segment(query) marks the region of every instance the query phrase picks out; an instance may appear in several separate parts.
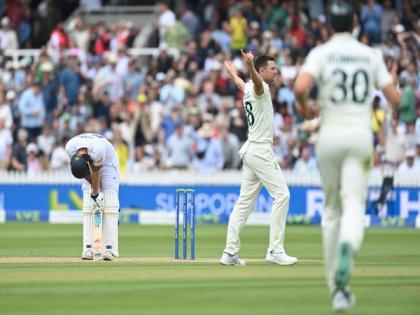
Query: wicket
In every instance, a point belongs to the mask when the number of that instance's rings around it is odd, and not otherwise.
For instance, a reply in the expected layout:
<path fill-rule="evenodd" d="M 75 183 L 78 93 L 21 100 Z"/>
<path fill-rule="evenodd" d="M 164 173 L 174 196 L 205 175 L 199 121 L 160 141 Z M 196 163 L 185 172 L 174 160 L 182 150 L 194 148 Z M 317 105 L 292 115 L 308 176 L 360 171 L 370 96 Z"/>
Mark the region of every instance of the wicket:
<path fill-rule="evenodd" d="M 182 257 L 185 261 L 187 259 L 187 255 L 188 225 L 188 221 L 190 224 L 190 259 L 193 260 L 195 259 L 195 199 L 195 193 L 193 189 L 182 189 L 176 189 L 176 201 L 175 242 L 175 259 L 178 260 L 179 258 L 179 228 L 180 210 L 182 207 L 183 215 L 183 233 L 182 237 L 183 247 Z M 180 195 L 181 197 L 182 200 L 180 200 Z"/>

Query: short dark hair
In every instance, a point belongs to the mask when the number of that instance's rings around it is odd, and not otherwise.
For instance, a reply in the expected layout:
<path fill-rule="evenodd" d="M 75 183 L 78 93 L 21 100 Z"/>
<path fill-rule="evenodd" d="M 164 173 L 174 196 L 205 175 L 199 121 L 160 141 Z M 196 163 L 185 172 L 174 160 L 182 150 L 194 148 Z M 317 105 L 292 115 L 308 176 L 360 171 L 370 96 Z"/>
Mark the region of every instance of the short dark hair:
<path fill-rule="evenodd" d="M 329 16 L 330 22 L 332 29 L 336 32 L 351 32 L 353 28 L 353 13 L 354 11 L 352 5 L 345 1 L 341 0 L 337 0 L 332 3 L 329 9 Z"/>
<path fill-rule="evenodd" d="M 275 61 L 274 57 L 267 55 L 261 55 L 254 58 L 254 67 L 257 72 L 258 72 L 260 68 L 268 66 L 267 65 L 268 61 Z"/>

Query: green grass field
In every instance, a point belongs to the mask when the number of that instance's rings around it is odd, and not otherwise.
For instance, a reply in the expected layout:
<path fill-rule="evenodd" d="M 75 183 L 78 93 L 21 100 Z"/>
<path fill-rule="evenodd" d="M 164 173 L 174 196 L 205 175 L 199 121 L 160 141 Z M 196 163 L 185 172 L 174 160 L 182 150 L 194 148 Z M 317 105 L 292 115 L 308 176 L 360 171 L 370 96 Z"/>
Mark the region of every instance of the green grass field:
<path fill-rule="evenodd" d="M 242 244 L 241 257 L 247 260 L 247 267 L 225 267 L 217 263 L 224 246 L 226 226 L 216 225 L 198 225 L 197 230 L 197 262 L 173 262 L 173 227 L 167 226 L 121 225 L 120 230 L 120 259 L 112 262 L 83 262 L 78 258 L 81 253 L 81 225 L 60 225 L 25 223 L 7 223 L 0 225 L 0 315 L 31 314 L 91 314 L 213 314 L 251 314 L 255 315 L 282 314 L 330 314 L 330 299 L 325 285 L 321 255 L 321 236 L 320 227 L 288 226 L 286 240 L 287 252 L 300 258 L 299 265 L 285 267 L 265 264 L 263 260 L 267 245 L 268 227 L 245 227 L 242 233 Z M 364 245 L 358 258 L 352 284 L 357 297 L 357 305 L 349 314 L 387 315 L 420 314 L 420 231 L 405 229 L 368 229 L 366 235 Z"/>

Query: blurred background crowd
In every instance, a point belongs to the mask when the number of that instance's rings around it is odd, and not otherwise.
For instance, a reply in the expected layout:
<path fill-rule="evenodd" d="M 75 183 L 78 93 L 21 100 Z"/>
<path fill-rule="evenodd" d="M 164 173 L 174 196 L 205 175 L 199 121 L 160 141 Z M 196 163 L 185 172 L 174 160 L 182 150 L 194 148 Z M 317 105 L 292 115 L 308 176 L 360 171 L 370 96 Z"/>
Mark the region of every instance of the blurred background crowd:
<path fill-rule="evenodd" d="M 113 143 L 119 156 L 122 174 L 167 169 L 190 169 L 205 173 L 228 169 L 241 169 L 241 164 L 237 152 L 247 136 L 247 121 L 240 94 L 227 76 L 222 62 L 227 58 L 231 59 L 241 76 L 246 79 L 246 69 L 238 53 L 241 48 L 274 56 L 282 77 L 271 90 L 275 115 L 274 149 L 282 168 L 305 173 L 316 171 L 317 165 L 314 149 L 317 138 L 318 120 L 304 121 L 298 113 L 292 87 L 300 67 L 309 51 L 314 47 L 327 41 L 331 35 L 326 12 L 328 2 L 320 0 L 302 1 L 263 0 L 185 1 L 158 2 L 153 42 L 160 52 L 145 62 L 129 53 L 139 32 L 131 21 L 126 20 L 110 25 L 103 23 L 88 24 L 81 16 L 70 15 L 77 7 L 87 10 L 100 10 L 103 5 L 134 4 L 129 1 L 47 1 L 2 0 L 1 5 L 0 49 L 41 48 L 40 56 L 34 59 L 26 57 L 14 62 L 0 51 L 0 170 L 20 171 L 35 174 L 48 170 L 67 169 L 69 160 L 64 150 L 65 142 L 74 135 L 84 132 L 100 133 Z M 380 173 L 385 162 L 404 174 L 420 172 L 420 29 L 418 0 L 357 1 L 354 35 L 363 42 L 380 50 L 390 71 L 399 84 L 402 95 L 399 111 L 390 110 L 383 96 L 378 90 L 373 100 L 372 129 L 376 139 L 372 171 Z M 311 102 L 316 102 L 316 86 L 311 92 Z"/>

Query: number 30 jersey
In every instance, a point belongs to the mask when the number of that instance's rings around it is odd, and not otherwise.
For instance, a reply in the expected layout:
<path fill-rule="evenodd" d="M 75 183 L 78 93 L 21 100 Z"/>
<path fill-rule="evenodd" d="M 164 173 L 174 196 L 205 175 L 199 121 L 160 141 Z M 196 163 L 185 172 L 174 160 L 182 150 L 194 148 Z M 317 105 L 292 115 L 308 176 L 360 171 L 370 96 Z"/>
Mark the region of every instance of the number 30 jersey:
<path fill-rule="evenodd" d="M 264 92 L 260 95 L 256 95 L 254 89 L 254 85 L 252 81 L 249 81 L 245 84 L 243 102 L 248 125 L 248 141 L 261 143 L 266 142 L 272 143 L 274 134 L 274 113 L 269 86 L 267 83 L 263 82 Z"/>
<path fill-rule="evenodd" d="M 320 114 L 322 126 L 331 125 L 344 127 L 371 128 L 371 106 L 374 89 L 380 89 L 392 83 L 392 78 L 385 65 L 381 53 L 361 43 L 352 37 L 350 33 L 337 33 L 326 43 L 313 49 L 307 57 L 301 71 L 310 74 L 318 84 L 318 102 L 320 106 Z"/>

